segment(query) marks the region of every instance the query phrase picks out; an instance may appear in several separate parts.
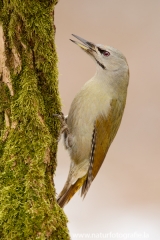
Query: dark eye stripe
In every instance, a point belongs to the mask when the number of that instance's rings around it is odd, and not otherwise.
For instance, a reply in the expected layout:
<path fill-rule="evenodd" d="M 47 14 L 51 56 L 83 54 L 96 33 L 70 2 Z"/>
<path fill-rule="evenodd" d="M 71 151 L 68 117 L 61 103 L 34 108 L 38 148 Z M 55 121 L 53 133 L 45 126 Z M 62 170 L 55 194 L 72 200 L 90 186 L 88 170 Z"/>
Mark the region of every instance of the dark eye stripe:
<path fill-rule="evenodd" d="M 100 48 L 98 48 L 99 52 L 105 56 L 109 56 L 111 54 L 109 52 Z"/>
<path fill-rule="evenodd" d="M 98 49 L 99 51 L 102 55 L 105 50 L 102 50 L 102 49 L 98 47 Z"/>

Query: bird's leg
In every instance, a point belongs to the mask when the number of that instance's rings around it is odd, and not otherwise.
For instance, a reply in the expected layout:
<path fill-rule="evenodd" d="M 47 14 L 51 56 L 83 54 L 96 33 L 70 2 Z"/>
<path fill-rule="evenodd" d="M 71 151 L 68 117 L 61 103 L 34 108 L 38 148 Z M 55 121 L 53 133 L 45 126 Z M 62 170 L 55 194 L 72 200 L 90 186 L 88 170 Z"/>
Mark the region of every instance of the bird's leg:
<path fill-rule="evenodd" d="M 63 116 L 65 115 L 61 112 L 60 114 L 53 114 L 53 116 L 57 117 L 57 119 L 58 117 L 61 123 L 61 127 L 58 139 L 58 143 L 60 141 L 61 137 L 62 134 L 67 135 L 69 134 L 69 131 L 67 123 L 67 117 L 69 116 Z"/>

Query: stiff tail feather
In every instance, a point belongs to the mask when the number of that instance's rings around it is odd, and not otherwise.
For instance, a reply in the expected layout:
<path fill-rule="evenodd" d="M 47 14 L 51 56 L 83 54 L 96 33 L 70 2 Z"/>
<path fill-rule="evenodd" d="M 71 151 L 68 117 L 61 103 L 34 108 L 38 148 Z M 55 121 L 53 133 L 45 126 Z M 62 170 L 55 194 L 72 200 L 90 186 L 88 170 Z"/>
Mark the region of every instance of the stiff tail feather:
<path fill-rule="evenodd" d="M 80 178 L 72 185 L 68 188 L 67 189 L 65 184 L 65 186 L 61 193 L 59 195 L 57 199 L 57 201 L 60 207 L 63 208 L 70 200 L 73 196 L 80 188 L 83 184 L 86 178 L 86 174 L 84 177 Z"/>

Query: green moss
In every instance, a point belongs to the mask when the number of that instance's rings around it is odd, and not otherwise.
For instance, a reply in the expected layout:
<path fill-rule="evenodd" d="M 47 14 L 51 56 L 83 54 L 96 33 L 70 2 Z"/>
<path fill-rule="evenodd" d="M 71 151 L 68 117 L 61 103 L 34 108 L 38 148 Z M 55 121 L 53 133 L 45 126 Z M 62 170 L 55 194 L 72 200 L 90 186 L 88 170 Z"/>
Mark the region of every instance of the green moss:
<path fill-rule="evenodd" d="M 0 197 L 0 229 L 1 239 L 7 240 L 18 239 L 46 239 L 69 239 L 66 216 L 61 208 L 57 205 L 55 197 L 55 190 L 53 182 L 53 177 L 56 167 L 57 138 L 60 126 L 58 120 L 53 117 L 53 114 L 61 112 L 61 106 L 58 89 L 58 81 L 57 58 L 54 41 L 53 9 L 56 1 L 47 0 L 41 1 L 0 0 L 0 6 L 4 7 L 0 10 L 5 38 L 5 52 L 7 60 L 6 64 L 10 72 L 11 80 L 14 96 L 11 97 L 9 90 L 1 80 L 0 85 L 0 127 L 1 131 L 0 146 L 0 170 L 1 168 L 0 183 L 1 188 Z M 12 127 L 5 129 L 5 124 L 4 113 L 6 110 Z M 7 130 L 7 134 L 4 141 L 4 136 Z"/>

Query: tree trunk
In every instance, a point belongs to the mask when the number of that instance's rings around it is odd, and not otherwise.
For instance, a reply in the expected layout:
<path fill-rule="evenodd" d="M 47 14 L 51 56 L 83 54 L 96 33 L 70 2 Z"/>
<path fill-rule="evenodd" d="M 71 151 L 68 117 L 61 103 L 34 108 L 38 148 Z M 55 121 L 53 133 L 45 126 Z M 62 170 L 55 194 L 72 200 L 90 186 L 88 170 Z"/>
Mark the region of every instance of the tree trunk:
<path fill-rule="evenodd" d="M 56 195 L 53 181 L 53 177 L 56 167 L 57 139 L 60 126 L 59 120 L 52 115 L 61 112 L 61 106 L 58 89 L 58 81 L 57 58 L 54 41 L 54 34 L 53 11 L 57 0 L 45 0 L 41 1 L 25 0 L 21 1 L 17 0 L 0 0 L 0 20 L 2 23 L 4 36 L 0 40 L 0 143 L 0 187 L 1 191 L 0 196 L 0 239 L 8 240 L 49 239 L 59 240 L 66 239 L 70 239 L 67 227 L 67 219 L 63 211 L 56 203 Z M 5 54 L 3 55 L 3 46 L 3 42 Z"/>

